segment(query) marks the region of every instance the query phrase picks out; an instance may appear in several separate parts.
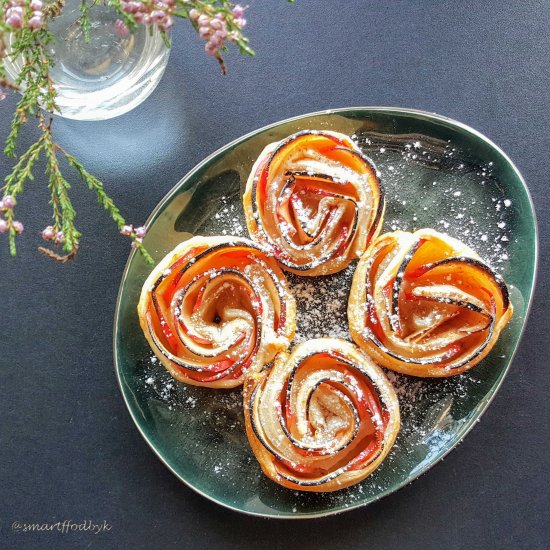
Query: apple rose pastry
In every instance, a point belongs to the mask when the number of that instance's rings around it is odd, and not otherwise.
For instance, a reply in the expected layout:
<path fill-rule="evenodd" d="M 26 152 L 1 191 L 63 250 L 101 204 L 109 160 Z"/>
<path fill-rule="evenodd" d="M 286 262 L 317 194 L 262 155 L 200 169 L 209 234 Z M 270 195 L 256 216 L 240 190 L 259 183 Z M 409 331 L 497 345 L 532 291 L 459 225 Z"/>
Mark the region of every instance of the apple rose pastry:
<path fill-rule="evenodd" d="M 379 233 L 384 210 L 384 197 L 376 168 L 347 135 L 329 131 L 303 131 L 265 147 L 252 169 L 243 198 L 246 221 L 251 237 L 271 250 L 284 269 L 300 275 L 311 276 L 338 272 L 363 253 L 369 242 Z"/>
<path fill-rule="evenodd" d="M 502 278 L 483 262 L 474 251 L 460 241 L 430 229 L 422 229 L 413 233 L 398 231 L 380 236 L 371 245 L 359 262 L 354 275 L 348 306 L 348 314 L 350 331 L 355 342 L 376 361 L 390 369 L 407 374 L 424 377 L 444 377 L 462 373 L 480 362 L 489 353 L 512 314 L 513 309 L 509 299 L 508 290 Z"/>
<path fill-rule="evenodd" d="M 246 431 L 253 451 L 264 473 L 275 482 L 285 487 L 304 491 L 323 492 L 339 490 L 357 483 L 373 472 L 386 457 L 396 438 L 400 424 L 399 405 L 394 389 L 381 370 L 372 360 L 353 344 L 335 338 L 322 338 L 299 344 L 290 354 L 280 353 L 272 365 L 248 378 L 244 386 L 244 406 Z"/>
<path fill-rule="evenodd" d="M 153 351 L 173 377 L 188 384 L 218 388 L 231 388 L 241 384 L 247 372 L 258 370 L 282 350 L 287 349 L 293 337 L 295 328 L 295 302 L 289 291 L 287 282 L 276 261 L 268 256 L 259 246 L 247 239 L 231 237 L 194 237 L 179 245 L 160 262 L 144 283 L 138 307 L 140 324 Z"/>

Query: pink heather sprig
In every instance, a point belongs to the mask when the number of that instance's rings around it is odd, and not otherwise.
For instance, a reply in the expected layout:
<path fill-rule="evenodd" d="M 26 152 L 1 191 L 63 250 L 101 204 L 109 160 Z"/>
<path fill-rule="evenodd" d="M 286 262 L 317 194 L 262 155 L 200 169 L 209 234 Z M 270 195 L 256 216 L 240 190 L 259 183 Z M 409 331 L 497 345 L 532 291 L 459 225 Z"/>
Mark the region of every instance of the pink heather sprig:
<path fill-rule="evenodd" d="M 163 31 L 169 30 L 173 25 L 173 14 L 176 8 L 175 0 L 155 0 L 144 2 L 133 0 L 122 0 L 121 7 L 124 12 L 133 16 L 134 20 L 139 24 L 150 26 L 154 25 Z M 128 30 L 123 21 L 114 25 L 118 25 L 117 32 L 124 32 Z"/>
<path fill-rule="evenodd" d="M 42 239 L 46 241 L 54 241 L 56 245 L 64 244 L 65 239 L 65 233 L 61 230 L 57 230 L 52 226 L 48 226 L 41 232 Z"/>
<path fill-rule="evenodd" d="M 234 5 L 230 12 L 224 11 L 217 11 L 211 6 L 205 4 L 201 9 L 194 8 L 190 10 L 188 14 L 189 18 L 195 25 L 198 33 L 200 37 L 206 40 L 205 49 L 206 53 L 213 56 L 219 56 L 219 51 L 225 47 L 225 41 L 231 41 L 236 42 L 242 39 L 241 30 L 245 27 L 247 22 L 244 16 L 245 8 L 240 5 Z"/>
<path fill-rule="evenodd" d="M 6 220 L 4 216 L 5 214 L 11 214 L 15 206 L 15 198 L 11 195 L 5 195 L 1 201 L 0 199 L 0 233 L 3 233 L 12 229 L 17 233 L 21 233 L 25 230 L 22 222 L 11 219 L 14 217 L 12 215 L 8 215 Z"/>
<path fill-rule="evenodd" d="M 194 28 L 201 38 L 205 40 L 204 48 L 207 54 L 216 58 L 225 74 L 225 66 L 221 55 L 227 48 L 227 44 L 231 42 L 238 46 L 242 53 L 255 54 L 248 46 L 248 39 L 243 35 L 243 30 L 247 23 L 245 16 L 246 7 L 239 4 L 234 4 L 228 0 L 114 0 L 113 4 L 118 10 L 122 17 L 116 21 L 114 30 L 120 36 L 127 36 L 131 27 L 135 25 L 156 26 L 163 34 L 172 27 L 176 16 L 189 19 Z M 170 39 L 164 36 L 168 45 Z"/>
<path fill-rule="evenodd" d="M 125 236 L 131 237 L 132 241 L 132 247 L 135 248 L 143 243 L 143 240 L 147 232 L 146 226 L 142 226 L 134 229 L 132 225 L 125 225 L 121 228 L 120 233 Z M 57 245 L 63 244 L 65 237 L 63 230 L 58 230 L 53 226 L 49 225 L 41 231 L 42 240 L 54 242 Z M 3 229 L 2 221 L 0 218 L 0 232 L 5 232 L 8 228 L 7 226 Z M 14 226 L 16 223 L 20 224 L 20 222 L 14 222 Z"/>
<path fill-rule="evenodd" d="M 42 0 L 32 0 L 27 7 L 25 0 L 9 0 L 4 7 L 4 20 L 7 25 L 14 29 L 21 29 L 25 26 L 33 30 L 38 30 L 44 26 L 44 15 L 43 11 L 44 5 Z"/>
<path fill-rule="evenodd" d="M 125 225 L 121 228 L 120 232 L 122 235 L 127 236 L 132 238 L 132 247 L 135 248 L 142 244 L 147 232 L 147 228 L 144 226 L 139 227 L 134 229 L 132 225 Z"/>

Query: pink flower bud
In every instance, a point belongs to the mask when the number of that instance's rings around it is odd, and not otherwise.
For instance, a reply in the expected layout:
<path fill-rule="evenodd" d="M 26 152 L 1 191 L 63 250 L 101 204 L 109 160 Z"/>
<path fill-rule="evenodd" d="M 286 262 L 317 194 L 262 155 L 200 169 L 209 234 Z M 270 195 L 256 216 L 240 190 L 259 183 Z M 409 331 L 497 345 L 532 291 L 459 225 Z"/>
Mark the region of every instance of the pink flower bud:
<path fill-rule="evenodd" d="M 48 226 L 42 231 L 41 236 L 42 234 L 42 239 L 49 241 L 53 240 L 56 234 L 53 227 L 52 226 Z"/>
<path fill-rule="evenodd" d="M 213 29 L 217 30 L 221 29 L 223 25 L 221 21 L 218 19 L 213 19 L 210 23 L 210 27 Z"/>
<path fill-rule="evenodd" d="M 218 49 L 216 44 L 214 44 L 210 41 L 208 41 L 205 45 L 205 50 L 208 55 L 214 55 Z"/>
<path fill-rule="evenodd" d="M 239 18 L 238 17 L 235 21 L 235 24 L 241 28 L 243 28 L 246 26 L 247 22 L 247 20 L 243 17 Z"/>
<path fill-rule="evenodd" d="M 58 231 L 55 235 L 55 240 L 56 244 L 60 244 L 61 243 L 65 240 L 65 236 L 63 231 Z"/>
<path fill-rule="evenodd" d="M 7 231 L 8 227 L 7 221 L 1 218 L 0 219 L 0 233 L 3 233 Z"/>
<path fill-rule="evenodd" d="M 124 22 L 120 19 L 117 19 L 114 24 L 115 33 L 121 38 L 125 38 L 129 36 L 130 32 L 128 28 Z"/>
<path fill-rule="evenodd" d="M 243 6 L 237 4 L 233 7 L 232 12 L 235 18 L 241 18 L 244 14 L 245 9 L 244 8 Z"/>
<path fill-rule="evenodd" d="M 4 100 L 7 97 L 5 93 L 1 91 L 0 92 L 0 101 Z"/>
<path fill-rule="evenodd" d="M 165 30 L 169 30 L 173 25 L 173 19 L 171 16 L 167 16 L 162 25 L 162 28 Z"/>
<path fill-rule="evenodd" d="M 16 16 L 22 18 L 23 16 L 23 8 L 19 6 L 15 6 L 6 10 L 6 18 L 13 17 L 11 16 Z"/>
<path fill-rule="evenodd" d="M 137 238 L 143 238 L 145 237 L 147 232 L 147 228 L 145 226 L 141 226 L 141 227 L 136 228 L 135 233 Z"/>
<path fill-rule="evenodd" d="M 205 14 L 201 14 L 198 19 L 198 22 L 199 26 L 209 26 L 210 22 L 210 18 Z"/>
<path fill-rule="evenodd" d="M 13 229 L 18 233 L 22 233 L 24 230 L 24 225 L 19 221 L 14 221 L 12 225 Z"/>
<path fill-rule="evenodd" d="M 15 200 L 13 196 L 11 195 L 6 195 L 3 197 L 2 204 L 2 208 L 12 210 L 15 206 Z"/>
<path fill-rule="evenodd" d="M 189 11 L 189 18 L 193 21 L 197 21 L 199 18 L 200 16 L 200 12 L 196 9 L 194 8 Z"/>
<path fill-rule="evenodd" d="M 43 2 L 40 0 L 31 0 L 30 7 L 31 10 L 36 11 L 41 11 L 43 7 Z"/>
<path fill-rule="evenodd" d="M 153 10 L 150 15 L 150 19 L 152 23 L 158 23 L 162 22 L 165 18 L 166 16 L 166 12 L 162 10 Z"/>
<path fill-rule="evenodd" d="M 130 236 L 133 232 L 133 226 L 131 225 L 125 225 L 121 228 L 120 233 L 125 236 Z"/>
<path fill-rule="evenodd" d="M 217 32 L 213 35 L 212 35 L 209 41 L 209 43 L 213 45 L 216 49 L 220 46 L 223 41 L 223 39 L 219 36 Z"/>
<path fill-rule="evenodd" d="M 5 21 L 5 23 L 13 28 L 17 29 L 22 27 L 23 21 L 22 17 L 17 15 L 12 15 L 8 17 L 7 17 Z"/>
<path fill-rule="evenodd" d="M 209 27 L 199 27 L 198 32 L 202 39 L 203 38 L 207 38 L 211 33 L 211 31 Z"/>
<path fill-rule="evenodd" d="M 39 13 L 39 15 L 34 15 L 29 19 L 28 23 L 28 27 L 34 30 L 40 29 L 43 25 L 44 24 L 43 17 L 41 13 L 42 12 L 36 12 L 34 13 Z"/>
<path fill-rule="evenodd" d="M 128 1 L 130 2 L 124 2 L 122 5 L 123 11 L 127 12 L 125 13 L 135 14 L 141 11 L 143 4 L 140 2 L 132 1 Z"/>

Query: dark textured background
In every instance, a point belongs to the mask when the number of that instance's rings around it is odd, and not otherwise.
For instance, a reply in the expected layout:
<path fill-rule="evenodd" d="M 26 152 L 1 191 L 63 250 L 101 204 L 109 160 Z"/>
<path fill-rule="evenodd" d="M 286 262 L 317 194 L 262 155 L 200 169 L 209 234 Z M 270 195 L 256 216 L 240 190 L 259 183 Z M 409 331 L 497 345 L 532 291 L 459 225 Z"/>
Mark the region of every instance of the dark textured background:
<path fill-rule="evenodd" d="M 361 105 L 390 105 L 423 109 L 453 117 L 485 133 L 508 153 L 525 176 L 538 211 L 542 258 L 534 304 L 523 341 L 508 377 L 482 422 L 448 458 L 412 485 L 367 508 L 323 520 L 292 522 L 248 518 L 214 505 L 179 483 L 146 446 L 126 411 L 113 373 L 111 341 L 114 303 L 129 247 L 88 193 L 75 186 L 74 194 L 83 246 L 76 262 L 63 267 L 37 254 L 38 232 L 49 220 L 42 174 L 20 200 L 19 215 L 27 227 L 16 260 L 8 257 L 4 237 L 0 237 L 0 548 L 90 547 L 223 548 L 361 547 L 380 548 L 548 548 L 550 544 L 549 353 L 548 337 L 550 228 L 547 214 L 549 177 L 550 125 L 550 19 L 548 2 L 528 0 L 445 1 L 298 0 L 295 6 L 280 0 L 250 1 L 248 34 L 257 53 L 256 59 L 228 55 L 229 76 L 222 78 L 214 61 L 205 57 L 199 39 L 183 24 L 178 25 L 167 73 L 153 95 L 133 112 L 108 122 L 84 123 L 56 120 L 56 137 L 105 182 L 110 193 L 131 221 L 140 223 L 177 180 L 205 156 L 245 132 L 286 117 L 330 107 Z M 113 530 L 102 534 L 12 534 L 12 521 L 53 522 L 63 519 L 109 521 Z M 15 98 L 0 103 L 0 136 L 6 136 Z M 36 135 L 30 127 L 22 132 L 23 147 Z M 7 175 L 11 163 L 0 157 L 0 177 Z"/>

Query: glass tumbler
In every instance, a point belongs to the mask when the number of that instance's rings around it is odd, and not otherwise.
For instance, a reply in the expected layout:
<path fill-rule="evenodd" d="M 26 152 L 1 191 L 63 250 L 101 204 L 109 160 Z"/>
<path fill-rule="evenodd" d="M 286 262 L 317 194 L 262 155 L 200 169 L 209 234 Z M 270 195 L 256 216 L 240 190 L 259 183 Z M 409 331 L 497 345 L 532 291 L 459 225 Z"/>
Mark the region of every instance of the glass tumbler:
<path fill-rule="evenodd" d="M 89 11 L 90 35 L 87 43 L 80 21 L 80 10 L 81 0 L 67 0 L 62 14 L 50 21 L 49 28 L 55 36 L 55 42 L 48 46 L 56 63 L 49 72 L 57 91 L 57 104 L 63 117 L 79 120 L 104 120 L 126 113 L 144 101 L 155 88 L 160 80 L 168 61 L 169 51 L 158 29 L 140 26 L 134 31 L 127 31 L 116 23 L 119 18 L 117 13 L 102 2 L 94 3 Z M 10 79 L 15 80 L 23 65 L 21 57 L 13 59 L 8 56 L 5 60 L 5 67 Z M 6 44 L 8 53 L 14 36 L 8 35 Z"/>

